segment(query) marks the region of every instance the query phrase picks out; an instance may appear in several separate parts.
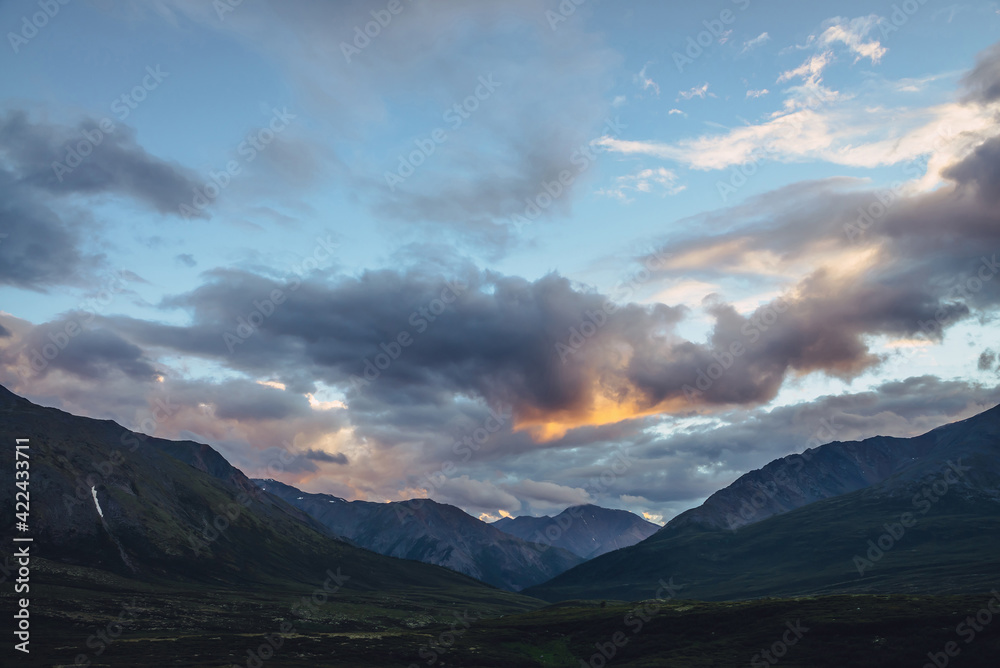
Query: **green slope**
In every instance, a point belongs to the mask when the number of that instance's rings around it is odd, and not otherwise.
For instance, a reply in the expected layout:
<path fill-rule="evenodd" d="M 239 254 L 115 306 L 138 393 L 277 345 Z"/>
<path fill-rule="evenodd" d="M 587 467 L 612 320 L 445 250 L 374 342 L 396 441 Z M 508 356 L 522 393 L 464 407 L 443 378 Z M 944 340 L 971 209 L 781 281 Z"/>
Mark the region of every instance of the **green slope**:
<path fill-rule="evenodd" d="M 816 503 L 734 531 L 690 528 L 659 533 L 637 545 L 610 553 L 581 565 L 524 593 L 551 601 L 590 598 L 636 599 L 650 597 L 663 577 L 683 586 L 681 597 L 708 600 L 719 600 L 841 592 L 948 593 L 987 591 L 1000 581 L 1000 505 L 992 497 L 968 495 L 956 488 L 921 515 L 908 494 L 884 498 L 865 490 Z M 915 514 L 917 520 L 873 565 L 860 574 L 853 557 L 867 558 L 870 540 L 878 541 L 888 523 L 894 526 L 907 511 Z"/>

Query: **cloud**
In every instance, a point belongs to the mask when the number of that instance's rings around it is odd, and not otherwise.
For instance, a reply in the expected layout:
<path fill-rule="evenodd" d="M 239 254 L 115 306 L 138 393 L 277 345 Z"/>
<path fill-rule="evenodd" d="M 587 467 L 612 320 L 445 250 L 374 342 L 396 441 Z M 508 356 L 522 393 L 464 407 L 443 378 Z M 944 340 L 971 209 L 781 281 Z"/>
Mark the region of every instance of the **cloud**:
<path fill-rule="evenodd" d="M 992 46 L 978 54 L 974 68 L 963 77 L 962 84 L 966 91 L 964 100 L 984 104 L 988 104 L 1000 100 L 1000 42 Z"/>
<path fill-rule="evenodd" d="M 745 42 L 741 51 L 741 53 L 745 53 L 757 47 L 766 43 L 770 40 L 770 36 L 768 32 L 764 32 L 752 39 Z"/>
<path fill-rule="evenodd" d="M 522 499 L 526 499 L 530 502 L 539 502 L 560 507 L 573 506 L 587 504 L 592 500 L 586 490 L 579 487 L 573 488 L 546 481 L 540 482 L 529 479 L 525 479 L 514 484 L 506 486 L 508 490 Z"/>
<path fill-rule="evenodd" d="M 187 267 L 192 268 L 196 266 L 197 262 L 192 254 L 184 253 L 175 256 L 175 260 L 180 264 Z"/>
<path fill-rule="evenodd" d="M 776 81 L 782 83 L 799 77 L 809 84 L 814 86 L 818 84 L 822 81 L 822 74 L 825 68 L 832 62 L 833 56 L 832 51 L 827 51 L 812 56 L 802 64 L 796 68 L 781 73 Z"/>
<path fill-rule="evenodd" d="M 598 194 L 609 196 L 625 202 L 632 201 L 629 193 L 652 193 L 659 190 L 662 195 L 674 195 L 684 190 L 685 186 L 677 185 L 678 177 L 676 173 L 670 170 L 661 167 L 641 170 L 634 174 L 617 177 L 612 188 L 599 190 Z"/>
<path fill-rule="evenodd" d="M 159 11 L 176 14 L 178 24 L 194 20 L 206 29 L 221 31 L 257 48 L 282 66 L 306 113 L 322 122 L 321 135 L 336 147 L 338 155 L 352 155 L 350 167 L 338 161 L 335 174 L 378 218 L 407 232 L 424 227 L 459 243 L 485 247 L 497 255 L 518 241 L 511 219 L 564 170 L 574 170 L 574 154 L 600 132 L 612 109 L 608 95 L 623 59 L 581 22 L 567 22 L 554 33 L 536 3 L 526 0 L 497 3 L 404 3 L 405 9 L 362 51 L 351 53 L 354 28 L 372 20 L 367 3 L 324 3 L 292 1 L 277 7 L 245 4 L 221 21 L 210 5 L 174 0 L 158 4 Z M 386 174 L 399 174 L 402 160 L 439 127 L 448 137 L 401 183 L 388 184 Z M 542 218 L 566 214 L 581 180 L 577 179 Z M 453 108 L 471 99 L 469 113 L 456 128 Z M 481 83 L 480 79 L 498 82 L 486 98 Z M 509 59 L 511 39 L 519 45 L 520 59 Z"/>
<path fill-rule="evenodd" d="M 87 286 L 96 283 L 98 271 L 105 268 L 105 255 L 89 249 L 95 232 L 101 226 L 86 209 L 77 207 L 79 198 L 107 194 L 123 196 L 162 213 L 178 214 L 179 203 L 188 197 L 195 184 L 187 170 L 150 155 L 135 142 L 134 131 L 119 124 L 111 134 L 104 133 L 96 121 L 85 119 L 73 128 L 45 122 L 32 122 L 24 111 L 10 109 L 0 119 L 0 224 L 5 236 L 0 239 L 0 283 L 42 292 L 59 285 Z M 74 168 L 56 173 L 53 163 L 65 163 L 69 149 L 84 151 L 89 146 L 89 151 Z"/>
<path fill-rule="evenodd" d="M 0 169 L 0 229 L 4 230 L 0 243 L 0 284 L 38 291 L 43 291 L 55 285 L 81 283 L 103 265 L 103 255 L 84 251 L 84 228 L 89 219 L 83 217 L 77 227 L 68 224 L 46 203 L 44 198 L 36 196 L 17 184 L 16 176 Z"/>
<path fill-rule="evenodd" d="M 649 90 L 653 90 L 658 97 L 660 93 L 660 87 L 653 79 L 648 76 L 646 71 L 652 63 L 646 63 L 637 75 L 635 75 L 634 80 L 640 86 L 643 91 Z"/>
<path fill-rule="evenodd" d="M 802 108 L 798 108 L 800 98 L 762 122 L 735 127 L 725 132 L 707 134 L 670 143 L 606 137 L 596 140 L 595 145 L 625 155 L 646 155 L 672 161 L 695 169 L 720 170 L 761 158 L 786 162 L 821 161 L 847 166 L 869 168 L 909 162 L 921 171 L 909 175 L 922 178 L 918 184 L 921 189 L 931 189 L 945 179 L 943 170 L 963 158 L 979 144 L 999 134 L 994 108 L 974 104 L 947 103 L 924 108 L 883 109 L 882 113 L 891 113 L 896 121 L 891 128 L 872 119 L 871 106 L 834 96 L 829 98 L 814 97 Z"/>
<path fill-rule="evenodd" d="M 357 437 L 386 444 L 422 441 L 429 456 L 444 461 L 457 455 L 442 426 L 452 420 L 470 433 L 485 423 L 488 408 L 506 414 L 504 430 L 475 453 L 482 460 L 559 441 L 575 430 L 594 429 L 655 415 L 712 412 L 734 405 L 757 406 L 773 399 L 791 374 L 821 373 L 849 380 L 883 363 L 891 351 L 878 348 L 871 338 L 938 340 L 947 327 L 998 304 L 1000 283 L 984 281 L 978 292 L 958 296 L 948 287 L 980 272 L 982 249 L 999 246 L 997 211 L 990 188 L 980 184 L 1000 159 L 990 143 L 950 169 L 953 185 L 927 193 L 898 196 L 885 216 L 852 236 L 848 229 L 877 194 L 844 180 L 807 183 L 766 194 L 714 215 L 725 218 L 725 231 L 672 242 L 651 265 L 663 282 L 684 277 L 726 287 L 735 281 L 764 280 L 775 284 L 777 296 L 741 310 L 717 296 L 703 307 L 712 327 L 704 341 L 685 340 L 675 328 L 690 311 L 664 304 L 637 305 L 630 289 L 603 295 L 553 274 L 532 281 L 478 270 L 460 261 L 417 268 L 287 282 L 243 271 L 213 270 L 198 289 L 163 300 L 162 309 L 182 309 L 191 324 L 175 326 L 120 316 L 95 318 L 95 326 L 115 333 L 123 357 L 103 353 L 98 370 L 115 368 L 149 380 L 153 369 L 141 365 L 152 350 L 204 358 L 250 378 L 275 381 L 288 389 L 277 402 L 258 384 L 215 402 L 218 417 L 239 420 L 255 415 L 277 420 L 292 410 L 346 415 Z M 245 336 L 235 335 L 250 309 L 279 289 L 288 297 Z M 343 394 L 348 410 L 314 411 L 305 395 L 316 392 L 318 382 Z M 7 357 L 24 368 L 26 350 L 8 346 Z M 711 230 L 718 226 L 712 219 L 689 221 L 694 229 Z M 44 342 L 48 326 L 26 336 L 36 347 Z M 712 379 L 722 365 L 723 379 Z"/>
<path fill-rule="evenodd" d="M 89 195 L 112 193 L 127 196 L 161 213 L 179 215 L 179 204 L 190 199 L 190 193 L 199 183 L 193 174 L 181 166 L 167 162 L 149 154 L 136 142 L 134 130 L 118 123 L 109 134 L 102 129 L 99 121 L 86 118 L 73 128 L 42 122 L 33 123 L 22 110 L 9 111 L 0 121 L 0 151 L 15 163 L 19 184 L 57 195 Z M 78 166 L 74 167 L 67 161 L 72 149 L 82 155 Z M 66 172 L 54 168 L 54 163 L 66 166 Z M 85 156 L 83 146 L 89 147 Z"/>
<path fill-rule="evenodd" d="M 752 90 L 747 90 L 746 95 L 747 98 L 752 98 L 756 99 L 767 95 L 770 91 L 766 89 Z"/>
<path fill-rule="evenodd" d="M 331 454 L 322 450 L 312 449 L 307 449 L 304 454 L 305 457 L 312 460 L 343 465 L 349 464 L 346 456 L 342 453 Z"/>
<path fill-rule="evenodd" d="M 450 503 L 469 509 L 474 513 L 501 510 L 512 512 L 521 509 L 521 503 L 516 497 L 501 489 L 492 483 L 471 479 L 466 475 L 447 479 L 436 491 L 435 498 L 443 502 Z"/>
<path fill-rule="evenodd" d="M 825 28 L 818 38 L 818 43 L 822 46 L 828 46 L 838 43 L 844 44 L 856 57 L 854 63 L 863 58 L 869 58 L 872 64 L 878 63 L 888 50 L 876 40 L 864 41 L 869 33 L 878 26 L 882 18 L 876 15 L 872 15 L 850 19 L 839 17 L 828 20 Z"/>
<path fill-rule="evenodd" d="M 695 97 L 703 99 L 707 96 L 712 97 L 716 96 L 708 91 L 710 85 L 706 82 L 700 86 L 696 86 L 687 91 L 679 91 L 679 97 L 689 101 Z"/>

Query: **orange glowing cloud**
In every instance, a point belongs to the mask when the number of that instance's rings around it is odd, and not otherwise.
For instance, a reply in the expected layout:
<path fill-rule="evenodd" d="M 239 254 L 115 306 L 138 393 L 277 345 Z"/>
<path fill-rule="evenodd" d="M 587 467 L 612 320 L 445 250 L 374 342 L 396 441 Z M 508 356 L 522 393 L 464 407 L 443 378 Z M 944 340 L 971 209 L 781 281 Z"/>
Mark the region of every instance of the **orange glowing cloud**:
<path fill-rule="evenodd" d="M 638 392 L 633 391 L 628 398 L 621 400 L 608 396 L 602 392 L 594 392 L 590 406 L 550 412 L 545 412 L 539 409 L 527 407 L 514 420 L 514 431 L 526 431 L 536 443 L 548 442 L 562 438 L 569 430 L 582 427 L 607 425 L 656 414 L 678 412 L 691 409 L 689 402 L 683 396 L 670 398 L 653 406 L 637 399 Z"/>

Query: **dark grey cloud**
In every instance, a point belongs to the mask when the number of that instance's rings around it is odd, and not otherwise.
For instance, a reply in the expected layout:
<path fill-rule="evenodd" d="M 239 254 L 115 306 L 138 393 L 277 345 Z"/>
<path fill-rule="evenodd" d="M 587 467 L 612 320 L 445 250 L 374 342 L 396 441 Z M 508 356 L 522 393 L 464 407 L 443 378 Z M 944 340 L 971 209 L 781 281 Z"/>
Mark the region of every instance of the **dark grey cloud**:
<path fill-rule="evenodd" d="M 24 111 L 10 110 L 0 117 L 0 220 L 0 283 L 42 292 L 57 285 L 85 285 L 96 280 L 95 272 L 105 265 L 104 254 L 90 250 L 101 225 L 84 210 L 72 207 L 70 196 L 112 194 L 128 197 L 164 214 L 178 214 L 180 202 L 187 200 L 196 182 L 187 170 L 152 156 L 136 143 L 133 130 L 118 123 L 111 134 L 103 132 L 99 121 L 85 119 L 73 128 L 50 123 L 32 121 Z M 70 150 L 88 153 L 70 166 L 66 163 Z"/>
<path fill-rule="evenodd" d="M 990 103 L 1000 99 L 1000 42 L 978 54 L 974 68 L 963 77 L 962 82 L 967 91 L 965 100 L 983 103 Z"/>
<path fill-rule="evenodd" d="M 314 449 L 309 449 L 305 451 L 304 456 L 310 460 L 344 465 L 348 464 L 348 458 L 342 453 L 336 453 L 332 454 L 322 450 Z"/>
<path fill-rule="evenodd" d="M 979 371 L 988 371 L 993 369 L 997 361 L 997 354 L 991 349 L 987 349 L 982 352 L 978 358 L 977 367 Z"/>
<path fill-rule="evenodd" d="M 136 142 L 134 130 L 125 125 L 86 118 L 73 128 L 42 122 L 32 122 L 24 111 L 13 110 L 0 119 L 0 152 L 14 162 L 18 184 L 56 195 L 114 193 L 130 197 L 161 213 L 179 215 L 179 204 L 190 200 L 192 189 L 200 184 L 197 177 L 184 168 L 151 155 Z M 79 156 L 79 160 L 71 156 L 75 153 Z"/>
<path fill-rule="evenodd" d="M 705 342 L 685 341 L 674 330 L 687 311 L 663 305 L 621 304 L 607 316 L 608 296 L 576 286 L 556 274 L 532 281 L 478 270 L 469 265 L 423 265 L 420 269 L 368 271 L 356 277 L 284 282 L 245 271 L 214 271 L 199 289 L 165 300 L 162 306 L 190 312 L 192 325 L 179 328 L 119 317 L 103 321 L 139 344 L 209 357 L 256 377 L 275 377 L 297 392 L 310 392 L 317 380 L 345 391 L 355 423 L 385 440 L 406 440 L 405 429 L 434 429 L 453 396 L 471 396 L 490 406 L 511 405 L 518 426 L 583 426 L 661 412 L 679 414 L 708 407 L 757 406 L 774 399 L 789 374 L 820 372 L 850 380 L 880 364 L 886 356 L 871 349 L 870 336 L 938 341 L 948 327 L 972 315 L 986 313 L 1000 302 L 995 255 L 983 251 L 1000 247 L 1000 212 L 977 184 L 1000 154 L 982 147 L 947 172 L 955 185 L 897 201 L 856 240 L 844 231 L 877 193 L 820 182 L 758 198 L 751 221 L 734 220 L 725 233 L 664 250 L 675 258 L 718 247 L 734 249 L 712 263 L 684 270 L 711 276 L 743 262 L 742 253 L 767 251 L 795 261 L 820 242 L 869 263 L 858 270 L 817 269 L 785 295 L 745 315 L 718 299 L 706 305 L 715 324 Z M 277 289 L 287 298 L 273 308 L 260 305 Z M 409 347 L 395 343 L 400 333 L 412 338 Z M 616 406 L 618 419 L 606 418 L 607 407 Z M 380 417 L 392 406 L 391 425 Z M 241 324 L 257 311 L 254 326 Z"/>
<path fill-rule="evenodd" d="M 38 375 L 45 375 L 56 369 L 73 374 L 82 379 L 97 381 L 105 379 L 116 373 L 120 373 L 135 381 L 152 382 L 160 376 L 157 370 L 141 349 L 109 329 L 81 329 L 79 321 L 66 320 L 49 323 L 45 326 L 34 328 L 20 345 L 20 352 L 27 355 Z"/>
<path fill-rule="evenodd" d="M 0 284 L 41 291 L 55 285 L 79 282 L 102 264 L 103 258 L 100 254 L 89 253 L 82 248 L 84 242 L 82 233 L 88 222 L 85 217 L 76 227 L 67 223 L 40 198 L 35 196 L 19 185 L 14 175 L 0 168 Z"/>
<path fill-rule="evenodd" d="M 1000 204 L 1000 137 L 988 140 L 979 146 L 964 160 L 945 171 L 944 175 L 966 188 L 972 188 L 983 202 L 995 206 Z"/>
<path fill-rule="evenodd" d="M 190 268 L 196 267 L 197 262 L 192 254 L 184 253 L 175 256 L 175 259 L 178 263 Z"/>

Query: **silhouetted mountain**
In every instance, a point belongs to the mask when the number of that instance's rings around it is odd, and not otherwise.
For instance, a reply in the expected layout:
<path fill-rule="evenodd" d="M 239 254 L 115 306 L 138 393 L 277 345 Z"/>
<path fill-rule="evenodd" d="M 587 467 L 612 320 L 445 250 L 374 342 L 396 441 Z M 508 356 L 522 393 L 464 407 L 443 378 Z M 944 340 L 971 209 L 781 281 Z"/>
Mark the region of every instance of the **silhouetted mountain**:
<path fill-rule="evenodd" d="M 174 442 L 134 433 L 113 422 L 74 416 L 60 410 L 38 406 L 0 387 L 0 432 L 10 444 L 16 438 L 29 440 L 31 510 L 29 524 L 33 552 L 49 561 L 110 572 L 133 579 L 221 584 L 323 582 L 327 569 L 342 567 L 351 574 L 345 588 L 366 591 L 395 591 L 436 588 L 477 592 L 488 588 L 463 575 L 435 566 L 389 558 L 347 544 L 305 513 L 277 497 L 262 491 L 211 447 L 189 441 Z M 0 458 L 0 477 L 14 481 L 14 455 Z M 15 486 L 0 485 L 0 502 L 13 509 Z M 6 514 L 0 524 L 6 536 L 14 533 L 14 513 Z"/>
<path fill-rule="evenodd" d="M 491 524 L 504 532 L 526 540 L 566 549 L 579 556 L 588 559 L 640 542 L 661 528 L 628 511 L 607 509 L 590 504 L 571 507 L 554 517 L 546 516 L 538 517 L 524 516 L 503 518 Z"/>
<path fill-rule="evenodd" d="M 876 438 L 854 443 L 830 443 L 813 450 L 788 477 L 774 474 L 790 460 L 786 457 L 740 478 L 735 484 L 712 496 L 702 507 L 681 515 L 650 538 L 638 544 L 591 560 L 526 593 L 548 600 L 579 598 L 636 598 L 650 595 L 661 578 L 674 578 L 684 597 L 718 599 L 843 592 L 905 592 L 952 593 L 990 590 L 1000 569 L 1000 407 L 909 439 Z M 742 511 L 742 517 L 728 529 L 732 515 Z M 837 489 L 862 488 L 835 496 Z"/>
<path fill-rule="evenodd" d="M 405 502 L 378 503 L 362 501 L 347 501 L 335 496 L 307 493 L 275 480 L 254 480 L 260 487 L 294 505 L 335 533 L 358 545 L 385 555 L 426 562 L 446 567 L 499 587 L 514 591 L 543 582 L 582 562 L 581 558 L 565 550 L 531 543 L 507 534 L 451 505 L 441 504 L 428 499 L 417 499 Z"/>

